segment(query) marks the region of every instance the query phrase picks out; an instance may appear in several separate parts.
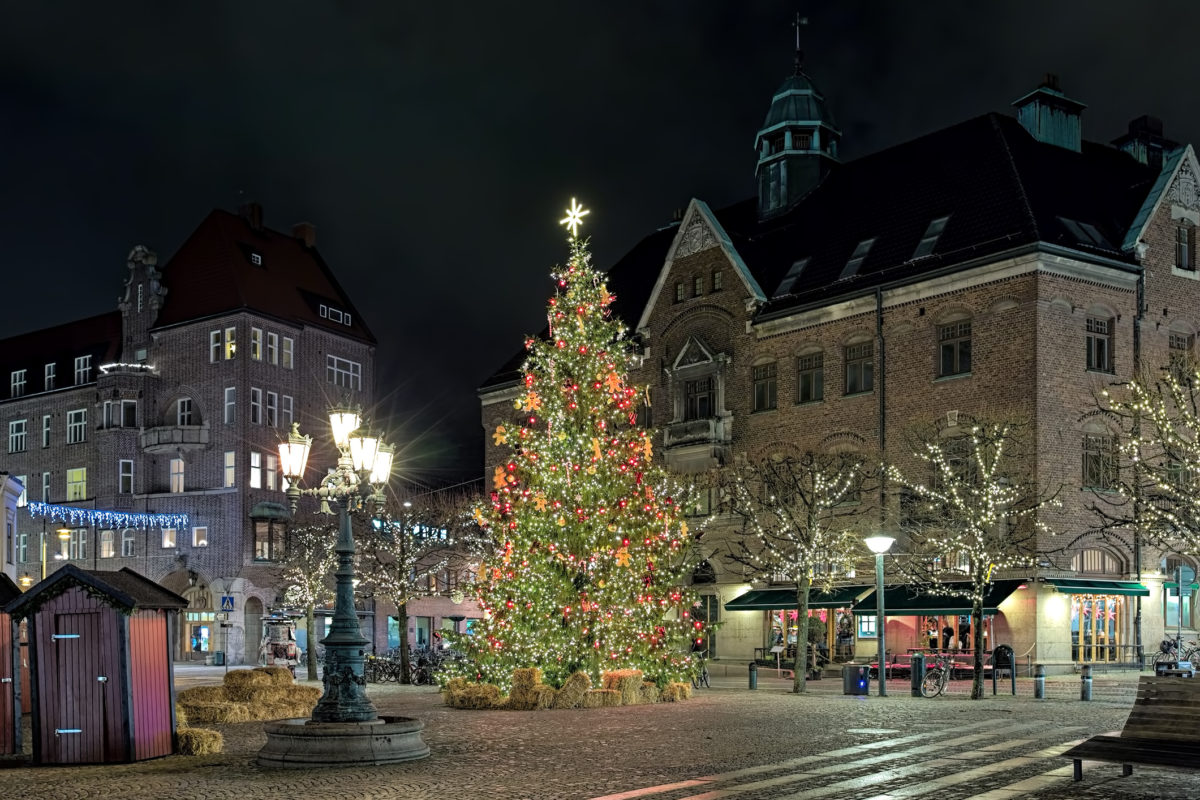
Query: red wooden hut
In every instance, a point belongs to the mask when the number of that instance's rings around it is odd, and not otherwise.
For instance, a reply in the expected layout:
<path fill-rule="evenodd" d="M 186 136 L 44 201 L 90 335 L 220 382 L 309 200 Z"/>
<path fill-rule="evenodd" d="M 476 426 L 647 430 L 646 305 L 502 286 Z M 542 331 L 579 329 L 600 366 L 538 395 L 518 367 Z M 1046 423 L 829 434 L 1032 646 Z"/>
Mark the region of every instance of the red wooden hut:
<path fill-rule="evenodd" d="M 20 648 L 16 628 L 8 614 L 0 610 L 0 754 L 18 753 L 21 739 L 20 734 L 21 714 L 19 710 L 21 680 L 22 676 Z M 20 590 L 7 575 L 0 573 L 0 609 L 20 596 Z"/>
<path fill-rule="evenodd" d="M 175 751 L 174 685 L 170 649 L 176 614 L 187 601 L 128 568 L 117 571 L 83 570 L 69 563 L 4 607 L 14 620 L 27 619 L 30 656 L 34 763 L 59 764 L 128 762 L 168 755 Z"/>

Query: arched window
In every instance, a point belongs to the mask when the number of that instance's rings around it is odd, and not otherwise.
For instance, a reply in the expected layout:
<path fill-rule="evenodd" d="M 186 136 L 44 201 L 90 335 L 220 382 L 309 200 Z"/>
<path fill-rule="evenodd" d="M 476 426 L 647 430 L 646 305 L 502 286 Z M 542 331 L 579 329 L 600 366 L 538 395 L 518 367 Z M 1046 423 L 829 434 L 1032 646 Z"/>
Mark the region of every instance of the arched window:
<path fill-rule="evenodd" d="M 1117 457 L 1116 438 L 1108 429 L 1096 424 L 1090 424 L 1084 430 L 1082 440 L 1082 467 L 1081 484 L 1083 488 L 1105 491 L 1115 489 L 1117 478 Z"/>
<path fill-rule="evenodd" d="M 1124 571 L 1120 561 L 1110 552 L 1095 548 L 1081 550 L 1072 557 L 1071 567 L 1076 573 L 1091 574 L 1117 575 Z"/>

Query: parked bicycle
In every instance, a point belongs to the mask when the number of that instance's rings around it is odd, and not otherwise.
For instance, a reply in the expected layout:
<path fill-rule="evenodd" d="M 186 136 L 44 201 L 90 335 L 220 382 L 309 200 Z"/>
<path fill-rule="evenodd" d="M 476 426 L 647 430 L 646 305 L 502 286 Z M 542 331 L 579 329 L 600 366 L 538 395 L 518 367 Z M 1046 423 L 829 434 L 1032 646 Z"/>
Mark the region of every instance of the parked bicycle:
<path fill-rule="evenodd" d="M 697 689 L 702 688 L 711 688 L 710 683 L 710 674 L 707 665 L 707 650 L 694 652 L 698 665 L 698 669 L 693 673 L 692 680 L 693 687 Z"/>
<path fill-rule="evenodd" d="M 1200 643 L 1194 641 L 1185 643 L 1180 636 L 1163 639 L 1159 647 L 1159 651 L 1155 654 L 1152 664 L 1156 672 L 1159 662 L 1173 663 L 1181 661 L 1187 661 L 1195 664 L 1200 657 Z"/>
<path fill-rule="evenodd" d="M 928 698 L 936 697 L 942 694 L 948 686 L 953 670 L 953 662 L 949 656 L 935 657 L 932 666 L 927 667 L 920 689 L 922 696 Z"/>

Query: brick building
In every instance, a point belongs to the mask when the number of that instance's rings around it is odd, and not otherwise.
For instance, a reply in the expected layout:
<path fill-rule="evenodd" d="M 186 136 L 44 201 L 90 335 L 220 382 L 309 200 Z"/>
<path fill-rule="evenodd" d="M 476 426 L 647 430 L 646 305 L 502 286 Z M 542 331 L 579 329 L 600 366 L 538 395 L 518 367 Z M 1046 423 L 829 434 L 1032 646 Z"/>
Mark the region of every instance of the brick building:
<path fill-rule="evenodd" d="M 20 505 L 47 503 L 76 509 L 66 521 L 32 513 L 17 514 L 15 571 L 34 580 L 65 562 L 92 569 L 132 568 L 188 599 L 175 655 L 197 659 L 222 650 L 233 664 L 257 653 L 263 610 L 276 603 L 287 515 L 277 444 L 294 420 L 316 439 L 310 470 L 334 465 L 336 457 L 319 449 L 326 437 L 328 404 L 345 400 L 370 408 L 373 396 L 375 339 L 315 247 L 315 227 L 303 222 L 287 234 L 264 228 L 261 207 L 250 203 L 237 214 L 214 210 L 160 270 L 154 253 L 138 245 L 129 255 L 122 294 L 113 312 L 6 339 L 0 347 L 0 373 L 7 377 L 0 406 L 6 440 L 0 450 L 0 468 L 19 479 L 26 489 Z M 122 526 L 116 514 L 187 514 L 187 524 L 170 527 Z"/>
<path fill-rule="evenodd" d="M 1019 658 L 1057 665 L 1136 658 L 1138 608 L 1148 653 L 1182 610 L 1185 637 L 1197 627 L 1193 592 L 1172 590 L 1167 572 L 1185 557 L 1135 548 L 1132 535 L 1090 536 L 1090 506 L 1109 478 L 1116 431 L 1102 415 L 1092 414 L 1095 390 L 1193 349 L 1200 318 L 1200 278 L 1196 255 L 1200 171 L 1193 148 L 1166 140 L 1160 121 L 1142 116 L 1109 146 L 1082 136 L 1084 105 L 1064 95 L 1053 76 L 1014 104 L 1017 116 L 990 113 L 855 160 L 840 161 L 840 131 L 813 81 L 798 67 L 774 95 L 756 140 L 758 196 L 717 211 L 695 198 L 677 221 L 648 235 L 608 271 L 608 284 L 644 358 L 638 381 L 649 384 L 659 452 L 676 472 L 697 472 L 785 448 L 880 451 L 892 462 L 904 463 L 903 433 L 916 424 L 963 415 L 1012 415 L 1033 422 L 1038 476 L 1045 485 L 1063 484 L 1063 507 L 1044 520 L 1076 546 L 1050 564 L 999 578 L 985 626 L 986 642 L 1012 644 Z M 697 576 L 709 615 L 725 621 L 710 646 L 719 657 L 749 658 L 768 645 L 773 626 L 788 627 L 777 598 L 714 555 Z M 822 620 L 832 650 L 839 622 L 852 620 L 860 652 L 875 652 L 871 570 L 814 613 Z M 962 635 L 963 610 L 901 603 L 887 619 L 889 648 L 925 647 L 930 627 Z M 496 373 L 480 390 L 485 432 L 510 415 L 519 359 Z M 502 448 L 488 446 L 485 475 L 503 455 Z"/>

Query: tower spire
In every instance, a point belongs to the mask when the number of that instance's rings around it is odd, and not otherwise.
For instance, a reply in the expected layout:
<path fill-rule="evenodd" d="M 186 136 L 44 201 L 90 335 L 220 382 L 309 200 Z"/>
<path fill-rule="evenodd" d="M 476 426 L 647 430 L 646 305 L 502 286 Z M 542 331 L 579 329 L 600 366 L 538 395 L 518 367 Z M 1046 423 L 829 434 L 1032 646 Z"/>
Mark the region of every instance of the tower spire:
<path fill-rule="evenodd" d="M 799 12 L 796 12 L 793 27 L 795 31 L 795 39 L 794 74 L 799 75 L 802 71 L 804 52 L 801 47 L 800 40 L 800 30 L 801 26 L 807 26 L 809 18 L 801 16 Z"/>

